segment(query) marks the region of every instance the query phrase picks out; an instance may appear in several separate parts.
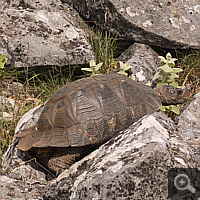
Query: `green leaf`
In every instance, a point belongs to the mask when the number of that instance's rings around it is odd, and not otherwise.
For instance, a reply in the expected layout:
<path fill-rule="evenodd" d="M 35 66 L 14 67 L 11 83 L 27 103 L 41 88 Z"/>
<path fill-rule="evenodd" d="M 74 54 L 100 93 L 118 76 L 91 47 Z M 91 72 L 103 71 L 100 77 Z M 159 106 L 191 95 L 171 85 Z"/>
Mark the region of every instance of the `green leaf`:
<path fill-rule="evenodd" d="M 175 82 L 174 79 L 175 78 L 169 78 L 165 81 L 169 84 Z"/>
<path fill-rule="evenodd" d="M 173 83 L 174 81 L 174 79 L 172 78 L 168 78 L 168 80 L 166 81 L 169 85 L 169 83 Z"/>
<path fill-rule="evenodd" d="M 0 62 L 3 62 L 5 64 L 7 60 L 7 59 L 4 54 L 0 56 Z"/>
<path fill-rule="evenodd" d="M 170 67 L 166 64 L 166 65 L 160 67 L 157 69 L 161 69 L 166 72 L 169 73 L 172 71 L 172 68 Z"/>
<path fill-rule="evenodd" d="M 2 62 L 0 62 L 0 68 L 3 69 L 4 69 L 4 63 Z"/>
<path fill-rule="evenodd" d="M 167 62 L 172 63 L 173 63 L 174 65 L 175 61 L 179 60 L 175 58 L 172 58 Z"/>
<path fill-rule="evenodd" d="M 161 61 L 159 62 L 162 62 L 166 64 L 167 62 L 167 60 L 162 56 L 158 56 L 158 57 Z"/>
<path fill-rule="evenodd" d="M 170 73 L 169 77 L 172 78 L 179 78 L 179 75 L 178 75 L 174 73 Z"/>
<path fill-rule="evenodd" d="M 175 65 L 175 63 L 172 63 L 168 62 L 168 65 L 173 68 Z"/>
<path fill-rule="evenodd" d="M 177 87 L 178 87 L 178 84 L 175 82 L 169 84 L 172 86 Z"/>
<path fill-rule="evenodd" d="M 178 106 L 176 106 L 172 105 L 171 107 L 171 111 L 177 114 L 180 114 L 180 108 L 179 110 Z"/>
<path fill-rule="evenodd" d="M 125 71 L 126 71 L 131 68 L 133 67 L 128 63 L 126 63 L 124 64 L 123 62 L 119 61 L 120 67 L 120 68 L 124 75 Z M 126 72 L 126 74 L 127 74 L 127 73 Z"/>
<path fill-rule="evenodd" d="M 5 58 L 3 62 L 5 64 L 7 60 L 7 58 Z"/>
<path fill-rule="evenodd" d="M 125 68 L 125 64 L 123 62 L 119 61 L 120 65 L 120 69 L 124 69 Z"/>
<path fill-rule="evenodd" d="M 166 110 L 165 106 L 161 106 L 160 108 L 164 113 Z"/>
<path fill-rule="evenodd" d="M 162 66 L 166 65 L 166 63 L 162 61 L 160 61 L 160 63 Z"/>
<path fill-rule="evenodd" d="M 81 68 L 81 70 L 91 72 L 93 71 L 92 68 Z"/>
<path fill-rule="evenodd" d="M 96 66 L 96 62 L 93 60 L 91 60 L 89 64 L 91 66 L 89 67 Z"/>
<path fill-rule="evenodd" d="M 168 64 L 173 67 L 175 66 L 175 62 L 177 59 L 176 58 L 172 58 L 171 55 L 170 53 L 170 57 L 169 55 L 167 59 L 168 59 Z M 166 56 L 167 58 L 167 55 Z"/>
<path fill-rule="evenodd" d="M 167 81 L 168 83 L 172 83 L 175 82 L 174 79 L 180 77 L 176 74 L 172 73 L 170 73 L 168 78 Z"/>
<path fill-rule="evenodd" d="M 169 52 L 166 54 L 166 58 L 169 60 L 173 58 L 172 57 L 170 53 Z"/>
<path fill-rule="evenodd" d="M 184 71 L 182 69 L 178 68 L 172 68 L 172 72 L 174 73 L 178 73 Z"/>
<path fill-rule="evenodd" d="M 116 73 L 122 74 L 127 76 L 128 74 L 126 72 L 122 71 Z"/>
<path fill-rule="evenodd" d="M 130 69 L 131 68 L 133 67 L 128 63 L 125 63 L 124 67 L 125 71 Z"/>
<path fill-rule="evenodd" d="M 95 68 L 95 71 L 98 71 L 100 69 L 103 64 L 103 62 L 100 63 L 99 62 Z"/>
<path fill-rule="evenodd" d="M 92 74 L 89 76 L 96 76 L 101 74 Z"/>
<path fill-rule="evenodd" d="M 151 83 L 146 83 L 147 86 L 151 87 Z"/>
<path fill-rule="evenodd" d="M 168 85 L 168 83 L 164 83 L 160 82 L 157 84 L 157 87 L 163 85 Z"/>
<path fill-rule="evenodd" d="M 161 71 L 160 72 L 156 72 L 156 73 L 153 78 L 152 81 L 156 80 L 157 79 L 162 76 Z"/>

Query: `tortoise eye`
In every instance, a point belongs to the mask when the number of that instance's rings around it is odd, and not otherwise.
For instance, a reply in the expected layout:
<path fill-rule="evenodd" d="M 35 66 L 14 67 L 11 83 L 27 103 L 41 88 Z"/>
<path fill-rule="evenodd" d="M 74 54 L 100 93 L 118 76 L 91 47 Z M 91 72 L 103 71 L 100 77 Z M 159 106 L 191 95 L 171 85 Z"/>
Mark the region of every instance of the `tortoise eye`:
<path fill-rule="evenodd" d="M 179 95 L 182 95 L 183 91 L 181 90 L 177 91 L 178 96 Z"/>

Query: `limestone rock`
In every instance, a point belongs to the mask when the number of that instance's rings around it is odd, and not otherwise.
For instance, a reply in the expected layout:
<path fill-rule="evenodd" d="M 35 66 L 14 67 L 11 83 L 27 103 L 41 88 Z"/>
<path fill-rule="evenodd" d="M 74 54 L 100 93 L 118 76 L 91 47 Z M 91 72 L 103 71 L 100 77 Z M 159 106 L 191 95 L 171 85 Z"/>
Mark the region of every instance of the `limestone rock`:
<path fill-rule="evenodd" d="M 12 118 L 13 114 L 13 113 L 17 111 L 17 104 L 16 106 L 15 101 L 16 100 L 12 99 L 2 96 L 0 96 L 0 121 L 2 118 L 2 110 L 3 112 L 3 116 L 4 120 L 8 120 Z"/>
<path fill-rule="evenodd" d="M 5 80 L 1 81 L 1 88 L 0 95 L 4 96 L 5 97 L 13 97 L 11 98 L 18 96 L 18 100 L 20 98 L 19 94 L 23 94 L 26 93 L 25 90 L 24 86 L 20 82 L 16 82 L 11 79 L 3 79 Z"/>
<path fill-rule="evenodd" d="M 4 154 L 2 158 L 2 164 L 5 169 L 10 167 L 14 167 L 14 168 L 22 163 L 26 154 L 20 152 L 16 146 L 18 139 L 14 138 L 13 142 L 10 145 L 8 149 Z M 17 132 L 28 127 L 34 126 L 36 124 L 43 109 L 44 105 L 41 105 L 37 107 L 33 109 L 32 109 L 24 115 L 23 116 L 19 121 L 16 128 L 15 133 L 15 134 L 19 133 Z M 19 154 L 22 154 L 22 157 L 19 156 Z"/>
<path fill-rule="evenodd" d="M 196 157 L 198 166 L 200 166 L 200 116 L 200 92 L 193 97 L 193 98 L 185 110 L 178 118 L 178 126 L 181 131 L 181 136 L 183 139 L 185 141 L 191 146 L 193 150 Z"/>
<path fill-rule="evenodd" d="M 34 154 L 31 152 L 28 154 L 25 152 L 20 151 L 17 147 L 18 139 L 14 138 L 12 142 L 7 150 L 3 155 L 2 160 L 2 168 L 0 174 L 0 186 L 1 188 L 0 199 L 38 199 L 42 199 L 43 191 L 46 184 L 47 184 L 46 177 L 47 172 L 41 167 L 37 164 L 34 158 Z M 28 126 L 33 126 L 37 122 L 41 112 L 43 108 L 43 105 L 35 108 L 26 113 L 20 120 L 17 125 L 16 132 L 22 128 L 26 128 Z"/>
<path fill-rule="evenodd" d="M 87 41 L 82 30 L 79 25 L 80 17 L 76 11 L 66 4 L 63 6 L 59 0 L 55 0 L 51 1 L 43 0 L 38 1 L 28 0 L 21 1 L 17 0 L 12 1 L 4 0 L 0 15 L 0 31 L 1 35 L 0 40 L 0 55 L 5 54 L 8 59 L 7 64 L 14 63 L 16 67 L 31 66 L 62 66 L 71 64 L 72 65 L 84 64 L 89 62 L 94 56 L 90 46 Z"/>
<path fill-rule="evenodd" d="M 89 199 L 95 198 L 100 199 L 143 199 L 153 198 L 154 199 L 167 199 L 167 177 L 168 169 L 174 167 L 187 167 L 196 168 L 196 162 L 194 155 L 189 145 L 183 141 L 178 132 L 174 123 L 163 114 L 159 113 L 145 116 L 126 130 L 121 132 L 116 136 L 87 156 L 78 162 L 74 163 L 69 169 L 60 174 L 58 178 L 47 183 L 46 180 L 48 172 L 43 169 L 33 160 L 34 156 L 31 152 L 27 153 L 20 151 L 17 147 L 18 140 L 15 138 L 3 157 L 3 169 L 8 172 L 0 174 L 0 184 L 3 191 L 0 195 L 1 199 L 19 198 L 24 199 Z M 25 127 L 33 126 L 37 121 L 43 108 L 43 106 L 34 109 L 25 114 L 18 124 L 16 132 Z"/>
<path fill-rule="evenodd" d="M 62 2 L 66 2 L 72 5 L 82 16 L 91 21 L 96 21 L 102 27 L 112 32 L 118 33 L 118 35 L 127 38 L 132 39 L 137 42 L 150 45 L 173 49 L 180 48 L 186 48 L 190 47 L 195 48 L 200 48 L 200 38 L 199 34 L 200 24 L 200 1 L 191 0 L 189 1 L 184 1 L 180 0 L 172 1 L 165 0 L 161 2 L 152 0 L 146 1 L 145 0 L 139 1 L 125 0 L 127 1 L 105 0 L 72 0 L 62 0 Z"/>
<path fill-rule="evenodd" d="M 12 99 L 2 96 L 0 96 L 0 105 L 3 110 L 3 111 L 7 112 L 11 111 L 9 112 L 13 112 L 13 110 L 15 105 L 15 101 L 16 100 Z"/>
<path fill-rule="evenodd" d="M 18 139 L 14 138 L 12 143 L 10 144 L 8 149 L 7 150 L 3 155 L 2 160 L 2 166 L 4 170 L 5 171 L 9 171 L 11 172 L 10 176 L 16 178 L 16 175 L 27 177 L 26 176 L 28 173 L 32 178 L 45 180 L 45 175 L 37 170 L 41 171 L 40 166 L 39 167 L 37 163 L 35 163 L 34 157 L 34 153 L 31 152 L 28 154 L 25 152 L 20 151 L 17 147 Z M 26 113 L 19 121 L 16 128 L 15 133 L 16 135 L 19 130 L 29 127 L 33 126 L 36 124 L 43 109 L 44 105 L 40 105 Z"/>
<path fill-rule="evenodd" d="M 158 59 L 158 55 L 150 46 L 143 44 L 137 43 L 135 43 L 131 46 L 118 57 L 117 60 L 129 63 L 129 64 L 134 67 L 131 68 L 133 80 L 134 80 L 145 83 L 150 82 L 151 82 L 154 75 L 157 71 L 157 69 L 160 65 L 160 59 Z"/>
<path fill-rule="evenodd" d="M 144 117 L 129 128 L 103 145 L 95 151 L 80 161 L 71 166 L 69 170 L 64 171 L 58 178 L 47 185 L 44 195 L 46 199 L 91 199 L 148 199 L 167 199 L 168 193 L 167 195 L 168 188 L 167 179 L 168 169 L 174 167 L 188 167 L 195 168 L 195 162 L 192 151 L 186 143 L 182 141 L 175 129 L 174 123 L 163 114 L 159 113 L 155 113 Z"/>
<path fill-rule="evenodd" d="M 46 184 L 46 181 L 36 180 L 32 179 L 26 180 L 26 179 L 28 176 L 28 171 L 24 179 L 25 180 L 20 179 L 10 178 L 9 176 L 1 174 L 1 171 L 0 173 L 0 189 L 1 187 L 0 198 L 2 200 L 12 200 L 23 199 L 42 200 L 43 190 Z"/>

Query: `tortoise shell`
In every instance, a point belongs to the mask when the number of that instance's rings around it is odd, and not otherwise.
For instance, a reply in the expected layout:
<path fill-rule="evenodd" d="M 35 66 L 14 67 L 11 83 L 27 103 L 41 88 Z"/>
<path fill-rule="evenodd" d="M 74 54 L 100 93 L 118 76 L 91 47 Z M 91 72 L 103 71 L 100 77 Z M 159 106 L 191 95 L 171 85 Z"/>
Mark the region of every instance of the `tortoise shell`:
<path fill-rule="evenodd" d="M 19 149 L 26 151 L 33 147 L 37 148 L 48 147 L 80 147 L 94 144 L 94 145 L 102 143 L 109 139 L 118 132 L 127 128 L 134 122 L 146 114 L 152 113 L 160 108 L 161 102 L 159 95 L 149 87 L 141 83 L 136 82 L 126 76 L 119 74 L 106 74 L 85 78 L 84 78 L 68 84 L 57 90 L 47 102 L 35 127 L 30 128 L 19 133 L 16 137 L 20 138 L 18 145 Z"/>

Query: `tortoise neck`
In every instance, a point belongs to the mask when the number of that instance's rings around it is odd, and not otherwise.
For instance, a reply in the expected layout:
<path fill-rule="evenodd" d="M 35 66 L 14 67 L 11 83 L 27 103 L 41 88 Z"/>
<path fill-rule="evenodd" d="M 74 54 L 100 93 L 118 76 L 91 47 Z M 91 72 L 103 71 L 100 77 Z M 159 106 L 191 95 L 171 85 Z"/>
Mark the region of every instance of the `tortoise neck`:
<path fill-rule="evenodd" d="M 168 102 L 166 97 L 165 96 L 163 92 L 163 86 L 160 86 L 153 89 L 156 91 L 160 98 L 162 103 L 162 105 L 168 105 L 172 102 Z"/>

